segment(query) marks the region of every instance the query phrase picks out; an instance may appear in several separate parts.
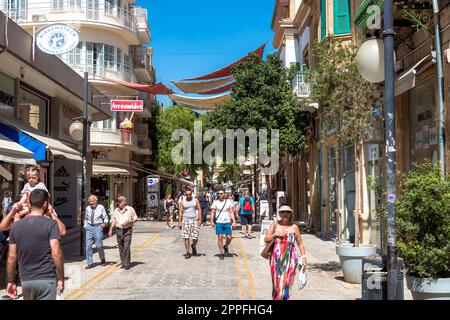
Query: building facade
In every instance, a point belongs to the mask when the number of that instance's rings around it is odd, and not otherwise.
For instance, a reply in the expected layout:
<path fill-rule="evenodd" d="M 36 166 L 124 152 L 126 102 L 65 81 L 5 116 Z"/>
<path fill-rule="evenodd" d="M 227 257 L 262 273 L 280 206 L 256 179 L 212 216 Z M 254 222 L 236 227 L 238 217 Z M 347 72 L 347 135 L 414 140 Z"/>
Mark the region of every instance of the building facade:
<path fill-rule="evenodd" d="M 130 83 L 139 83 L 152 84 L 155 80 L 155 70 L 152 65 L 152 49 L 147 47 L 151 41 L 146 9 L 134 6 L 134 0 L 7 0 L 0 2 L 0 9 L 24 29 L 31 34 L 52 23 L 61 23 L 70 25 L 79 31 L 80 41 L 75 49 L 58 57 L 81 76 L 88 71 L 89 82 L 110 99 L 144 100 L 144 111 L 135 113 L 114 111 L 111 117 L 102 121 L 94 121 L 90 130 L 90 152 L 89 157 L 92 164 L 91 179 L 91 192 L 97 195 L 106 208 L 113 208 L 115 200 L 120 195 L 126 196 L 131 204 L 145 193 L 145 178 L 148 173 L 144 166 L 150 162 L 150 139 L 148 135 L 148 119 L 151 115 L 151 108 L 155 100 L 155 95 L 140 92 L 108 80 L 118 80 Z M 127 119 L 133 122 L 134 128 L 131 133 L 120 131 L 120 123 Z M 63 115 L 73 116 L 73 111 L 63 109 Z"/>

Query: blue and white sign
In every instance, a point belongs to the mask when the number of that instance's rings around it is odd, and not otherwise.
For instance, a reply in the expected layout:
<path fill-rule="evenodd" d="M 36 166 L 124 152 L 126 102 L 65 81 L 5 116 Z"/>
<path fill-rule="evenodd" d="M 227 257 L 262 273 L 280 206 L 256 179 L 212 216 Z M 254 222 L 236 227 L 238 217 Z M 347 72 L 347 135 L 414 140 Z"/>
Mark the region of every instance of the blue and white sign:
<path fill-rule="evenodd" d="M 79 35 L 77 31 L 73 28 L 67 25 L 61 24 L 53 24 L 46 27 L 37 34 L 36 43 L 40 50 L 48 54 L 57 55 L 66 53 L 74 49 L 78 45 L 79 41 Z"/>
<path fill-rule="evenodd" d="M 159 200 L 158 193 L 148 193 L 147 195 L 147 199 L 148 207 L 159 207 Z"/>
<path fill-rule="evenodd" d="M 148 193 L 153 192 L 159 192 L 159 176 L 147 176 L 147 191 Z"/>

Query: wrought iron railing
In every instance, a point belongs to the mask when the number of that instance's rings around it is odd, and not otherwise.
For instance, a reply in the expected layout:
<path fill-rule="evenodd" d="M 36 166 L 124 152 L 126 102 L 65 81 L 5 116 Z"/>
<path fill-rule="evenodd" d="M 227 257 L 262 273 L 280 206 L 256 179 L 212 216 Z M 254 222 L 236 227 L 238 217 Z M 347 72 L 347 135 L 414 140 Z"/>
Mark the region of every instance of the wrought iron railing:
<path fill-rule="evenodd" d="M 307 98 L 309 97 L 311 93 L 311 89 L 310 84 L 306 82 L 306 71 L 298 71 L 296 75 L 293 80 L 292 85 L 294 95 L 299 98 Z"/>

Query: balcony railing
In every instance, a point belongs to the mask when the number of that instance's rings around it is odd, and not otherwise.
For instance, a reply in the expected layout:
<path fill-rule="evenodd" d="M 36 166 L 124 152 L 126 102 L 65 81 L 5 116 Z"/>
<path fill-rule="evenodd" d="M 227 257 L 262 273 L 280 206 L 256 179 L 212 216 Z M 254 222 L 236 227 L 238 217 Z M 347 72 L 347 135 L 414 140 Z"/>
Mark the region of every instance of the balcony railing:
<path fill-rule="evenodd" d="M 138 146 L 138 137 L 136 134 L 129 132 L 123 132 L 118 129 L 91 128 L 90 142 L 94 144 L 104 144 L 108 145 L 112 144 L 117 145 L 128 145 L 132 146 L 133 145 Z"/>
<path fill-rule="evenodd" d="M 295 97 L 300 98 L 309 98 L 311 91 L 310 84 L 305 81 L 306 72 L 304 71 L 299 71 L 294 78 L 292 83 L 293 93 Z"/>
<path fill-rule="evenodd" d="M 89 71 L 89 78 L 92 79 L 102 80 L 100 77 L 110 78 L 116 80 L 120 80 L 130 82 L 137 82 L 136 75 L 134 74 L 133 67 L 129 65 L 119 64 L 112 62 L 105 62 L 94 65 L 92 60 L 87 62 L 87 64 L 85 59 L 78 59 L 68 56 L 64 56 L 59 58 L 82 76 L 85 71 Z"/>
<path fill-rule="evenodd" d="M 58 1 L 42 1 L 30 3 L 26 5 L 19 6 L 15 8 L 11 6 L 7 7 L 5 1 L 0 2 L 0 10 L 4 12 L 7 16 L 18 24 L 29 23 L 41 23 L 63 21 L 83 21 L 94 22 L 119 26 L 126 28 L 137 34 L 139 28 L 137 20 L 135 16 L 123 8 L 106 6 L 98 4 L 94 5 L 95 2 L 91 2 L 76 0 L 62 0 Z"/>

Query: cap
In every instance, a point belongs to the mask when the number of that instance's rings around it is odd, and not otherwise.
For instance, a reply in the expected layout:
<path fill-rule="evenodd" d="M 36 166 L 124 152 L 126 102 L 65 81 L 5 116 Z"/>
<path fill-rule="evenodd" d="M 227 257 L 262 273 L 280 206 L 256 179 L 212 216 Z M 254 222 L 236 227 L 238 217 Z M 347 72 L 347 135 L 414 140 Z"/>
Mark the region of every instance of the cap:
<path fill-rule="evenodd" d="M 293 212 L 293 210 L 287 205 L 282 205 L 279 209 L 278 211 L 280 212 L 284 211 Z"/>

